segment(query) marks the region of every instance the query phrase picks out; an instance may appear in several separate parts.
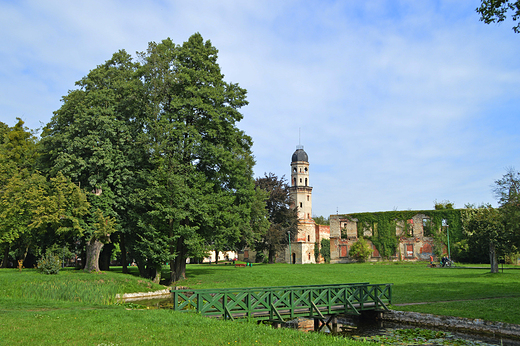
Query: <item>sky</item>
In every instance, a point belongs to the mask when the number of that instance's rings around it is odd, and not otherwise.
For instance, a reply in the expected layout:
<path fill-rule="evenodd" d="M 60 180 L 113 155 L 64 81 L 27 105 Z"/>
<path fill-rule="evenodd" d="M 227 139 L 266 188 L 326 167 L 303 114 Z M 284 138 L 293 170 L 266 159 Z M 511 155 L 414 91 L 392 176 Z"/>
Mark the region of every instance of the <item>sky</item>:
<path fill-rule="evenodd" d="M 48 0 L 44 1 L 2 0 L 0 7 L 0 121 L 12 126 L 21 118 L 30 129 L 37 129 L 48 123 L 69 90 L 73 90 L 77 81 L 122 49 L 136 57 L 136 52 L 145 51 L 149 42 L 158 42 L 169 37 L 179 45 L 197 31 L 219 50 L 218 61 L 227 82 L 237 83 L 248 91 L 249 105 L 241 109 L 244 119 L 237 125 L 254 140 L 255 178 L 270 172 L 289 180 L 291 157 L 298 144 L 302 144 L 309 157 L 310 184 L 313 188 L 313 215 L 327 216 L 338 213 L 433 209 L 435 202 L 451 201 L 458 209 L 469 203 L 496 203 L 492 188 L 495 181 L 504 175 L 509 167 L 518 166 L 520 116 L 520 35 L 513 32 L 511 22 L 485 25 L 474 10 L 481 4 L 475 0 L 402 0 L 284 1 L 270 0 L 230 1 L 106 0 L 68 1 Z"/>

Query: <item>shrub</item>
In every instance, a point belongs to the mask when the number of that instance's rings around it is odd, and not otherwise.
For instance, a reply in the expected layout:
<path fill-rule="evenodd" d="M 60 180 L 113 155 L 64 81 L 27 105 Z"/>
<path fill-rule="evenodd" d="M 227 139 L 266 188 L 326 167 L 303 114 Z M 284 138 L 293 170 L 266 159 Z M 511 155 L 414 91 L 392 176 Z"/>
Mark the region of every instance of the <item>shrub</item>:
<path fill-rule="evenodd" d="M 355 258 L 359 261 L 364 262 L 369 258 L 372 253 L 372 249 L 366 240 L 362 237 L 360 237 L 359 240 L 352 245 L 349 253 L 351 257 Z"/>
<path fill-rule="evenodd" d="M 48 252 L 38 261 L 37 268 L 41 273 L 46 274 L 58 274 L 60 269 L 60 261 L 58 256 L 53 254 L 53 253 Z"/>

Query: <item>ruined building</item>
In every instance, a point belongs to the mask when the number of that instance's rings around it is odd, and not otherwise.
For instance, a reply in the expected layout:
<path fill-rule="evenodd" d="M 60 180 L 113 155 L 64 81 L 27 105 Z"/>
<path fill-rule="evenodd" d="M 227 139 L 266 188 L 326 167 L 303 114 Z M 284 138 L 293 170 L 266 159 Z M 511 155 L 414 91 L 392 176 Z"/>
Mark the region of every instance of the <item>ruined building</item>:
<path fill-rule="evenodd" d="M 430 255 L 434 255 L 435 240 L 432 236 L 433 229 L 430 217 L 422 212 L 407 211 L 409 219 L 403 220 L 396 220 L 389 225 L 389 230 L 398 240 L 395 250 L 386 256 L 390 259 L 399 260 L 429 260 Z M 355 261 L 349 254 L 351 246 L 362 236 L 369 239 L 374 236 L 377 231 L 377 223 L 368 225 L 360 223 L 355 217 L 348 215 L 330 215 L 330 231 L 331 263 L 346 263 Z M 376 261 L 381 259 L 382 257 L 378 250 L 370 240 L 367 240 L 373 251 L 369 260 Z M 364 213 L 374 215 L 378 214 L 382 215 L 386 212 L 378 213 Z"/>

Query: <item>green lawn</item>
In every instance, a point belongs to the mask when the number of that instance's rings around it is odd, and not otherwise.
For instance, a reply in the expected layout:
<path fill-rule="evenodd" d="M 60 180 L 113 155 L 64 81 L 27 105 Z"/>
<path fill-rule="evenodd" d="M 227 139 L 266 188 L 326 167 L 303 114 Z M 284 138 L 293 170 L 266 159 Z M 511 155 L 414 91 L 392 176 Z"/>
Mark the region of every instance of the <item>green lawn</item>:
<path fill-rule="evenodd" d="M 320 265 L 295 265 L 281 264 L 236 268 L 224 265 L 196 265 L 188 266 L 187 273 L 187 280 L 178 283 L 179 285 L 194 288 L 215 288 L 238 287 L 300 285 L 313 284 L 330 284 L 356 282 L 385 283 L 394 283 L 393 290 L 394 303 L 402 303 L 467 299 L 473 299 L 502 296 L 520 295 L 520 270 L 509 269 L 497 274 L 490 274 L 488 268 L 478 269 L 446 268 L 428 268 L 425 263 L 386 263 L 379 263 Z"/>
<path fill-rule="evenodd" d="M 217 345 L 240 344 L 255 345 L 290 344 L 306 345 L 327 344 L 356 344 L 355 342 L 316 333 L 304 333 L 292 330 L 277 330 L 252 323 L 228 322 L 206 318 L 192 313 L 177 313 L 167 310 L 134 309 L 132 304 L 120 305 L 114 304 L 113 294 L 146 291 L 164 288 L 136 276 L 135 268 L 131 268 L 134 275 L 122 275 L 118 267 L 112 271 L 99 274 L 90 274 L 70 270 L 62 271 L 56 276 L 42 275 L 31 269 L 24 269 L 21 273 L 13 269 L 0 269 L 0 344 L 36 344 L 115 345 L 148 344 Z M 187 269 L 187 279 L 178 285 L 193 288 L 213 288 L 347 283 L 352 282 L 393 283 L 393 304 L 431 302 L 423 305 L 392 306 L 395 309 L 449 315 L 520 324 L 520 313 L 516 307 L 520 305 L 520 269 L 506 269 L 504 273 L 490 274 L 488 268 L 480 269 L 455 268 L 449 269 L 427 267 L 425 263 L 366 263 L 361 264 L 311 265 L 296 265 L 278 264 L 236 268 L 230 265 L 189 265 Z"/>

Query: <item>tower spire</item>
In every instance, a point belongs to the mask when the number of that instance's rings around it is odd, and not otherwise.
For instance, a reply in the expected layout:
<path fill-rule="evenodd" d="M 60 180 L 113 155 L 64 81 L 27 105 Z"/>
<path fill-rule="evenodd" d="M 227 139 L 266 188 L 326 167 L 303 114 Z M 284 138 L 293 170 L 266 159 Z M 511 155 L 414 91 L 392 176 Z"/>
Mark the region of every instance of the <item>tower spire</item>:
<path fill-rule="evenodd" d="M 301 126 L 299 129 L 299 142 L 297 146 L 295 147 L 298 149 L 302 149 L 304 148 L 302 144 L 301 146 Z"/>

